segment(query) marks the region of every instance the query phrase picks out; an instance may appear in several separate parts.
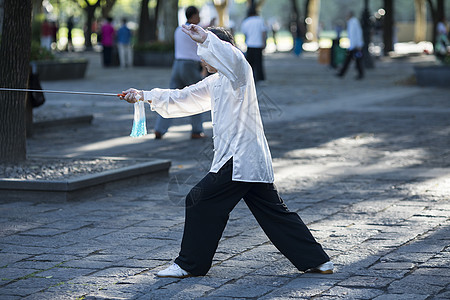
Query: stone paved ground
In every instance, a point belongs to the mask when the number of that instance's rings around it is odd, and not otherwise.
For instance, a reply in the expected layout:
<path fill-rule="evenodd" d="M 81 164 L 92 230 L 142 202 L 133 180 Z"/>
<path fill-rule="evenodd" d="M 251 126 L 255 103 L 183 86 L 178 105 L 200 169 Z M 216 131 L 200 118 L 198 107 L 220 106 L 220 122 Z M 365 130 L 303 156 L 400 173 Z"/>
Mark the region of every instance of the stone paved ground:
<path fill-rule="evenodd" d="M 378 61 L 363 82 L 353 81 L 354 71 L 343 80 L 333 77 L 333 71 L 316 63 L 316 56 L 309 54 L 298 60 L 284 53 L 267 57 L 266 65 L 269 81 L 258 89 L 266 133 L 273 154 L 276 183 L 288 207 L 299 213 L 337 265 L 335 275 L 300 274 L 269 242 L 245 205 L 241 202 L 232 213 L 208 276 L 180 280 L 155 278 L 154 273 L 168 264 L 178 253 L 184 219 L 183 196 L 207 172 L 212 155 L 211 140 L 191 141 L 186 120 L 177 120 L 164 140 L 154 141 L 151 135 L 138 140 L 127 137 L 131 128 L 132 107 L 115 99 L 48 95 L 47 104 L 35 111 L 37 120 L 93 113 L 95 117 L 92 125 L 60 127 L 37 131 L 28 142 L 29 154 L 39 155 L 156 157 L 172 159 L 173 165 L 169 175 L 158 178 L 146 185 L 98 193 L 83 201 L 66 203 L 44 202 L 39 203 L 0 201 L 0 299 L 7 299 L 302 299 L 450 299 L 450 113 L 449 90 L 403 85 L 413 73 L 412 66 L 429 58 Z M 122 73 L 117 69 L 100 69 L 97 54 L 90 54 L 91 63 L 86 80 L 43 82 L 43 88 L 116 92 L 129 86 L 144 87 L 167 86 L 170 69 L 138 68 Z M 155 114 L 148 111 L 149 130 L 153 125 Z M 205 122 L 207 134 L 211 135 L 211 125 Z"/>

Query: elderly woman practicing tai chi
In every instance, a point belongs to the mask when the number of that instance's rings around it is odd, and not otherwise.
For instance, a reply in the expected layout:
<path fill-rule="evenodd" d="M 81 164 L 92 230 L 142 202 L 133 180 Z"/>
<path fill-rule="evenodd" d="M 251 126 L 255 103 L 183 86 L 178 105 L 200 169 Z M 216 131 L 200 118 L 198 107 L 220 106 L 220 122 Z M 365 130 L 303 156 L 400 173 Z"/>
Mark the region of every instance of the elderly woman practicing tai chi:
<path fill-rule="evenodd" d="M 211 110 L 213 130 L 214 157 L 210 171 L 188 194 L 186 198 L 185 224 L 180 253 L 173 264 L 155 275 L 161 277 L 172 277 L 181 278 L 206 275 L 210 268 L 215 252 L 231 212 L 238 202 L 243 199 L 260 225 L 275 247 L 292 262 L 298 270 L 328 274 L 333 273 L 333 263 L 298 215 L 288 209 L 281 199 L 275 186 L 271 154 L 265 137 L 251 68 L 241 51 L 234 46 L 233 38 L 229 32 L 221 28 L 212 28 L 205 30 L 198 25 L 183 25 L 183 31 L 198 43 L 198 53 L 209 72 L 214 74 L 193 85 L 180 89 L 162 89 L 156 88 L 149 91 L 131 89 L 125 90 L 120 98 L 132 103 L 143 101 L 148 102 L 153 110 L 165 118 L 188 116 Z"/>

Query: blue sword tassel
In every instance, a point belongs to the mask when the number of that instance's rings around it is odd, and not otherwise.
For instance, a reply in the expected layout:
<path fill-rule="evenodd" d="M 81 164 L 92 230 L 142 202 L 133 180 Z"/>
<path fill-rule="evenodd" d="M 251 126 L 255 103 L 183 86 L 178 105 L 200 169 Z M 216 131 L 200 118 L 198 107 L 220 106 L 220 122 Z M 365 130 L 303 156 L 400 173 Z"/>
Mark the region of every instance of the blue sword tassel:
<path fill-rule="evenodd" d="M 145 108 L 143 100 L 138 102 L 134 103 L 134 118 L 132 130 L 130 136 L 133 137 L 141 137 L 147 134 Z"/>

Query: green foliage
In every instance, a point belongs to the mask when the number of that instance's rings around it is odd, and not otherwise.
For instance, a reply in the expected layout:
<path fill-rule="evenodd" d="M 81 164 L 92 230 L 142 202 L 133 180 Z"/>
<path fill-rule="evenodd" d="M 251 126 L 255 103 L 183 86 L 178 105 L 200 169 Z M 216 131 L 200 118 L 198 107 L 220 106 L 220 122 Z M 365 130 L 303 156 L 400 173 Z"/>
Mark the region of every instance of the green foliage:
<path fill-rule="evenodd" d="M 173 52 L 174 50 L 174 44 L 172 43 L 168 43 L 159 41 L 155 41 L 155 42 L 146 43 L 142 44 L 137 44 L 134 46 L 134 50 L 139 51 L 144 51 L 163 52 Z"/>
<path fill-rule="evenodd" d="M 450 54 L 447 54 L 443 60 L 443 63 L 446 65 L 450 65 Z"/>
<path fill-rule="evenodd" d="M 31 55 L 30 60 L 33 61 L 49 60 L 53 60 L 54 58 L 54 54 L 53 56 L 52 52 L 47 49 L 40 46 L 40 42 L 38 42 L 34 40 L 32 40 L 31 45 Z"/>
<path fill-rule="evenodd" d="M 179 0 L 178 3 L 179 1 L 178 5 L 181 7 L 185 7 L 190 6 L 192 5 L 195 6 L 199 8 L 206 4 L 206 2 L 210 2 L 207 0 Z"/>
<path fill-rule="evenodd" d="M 40 42 L 41 31 L 41 27 L 44 20 L 45 20 L 45 16 L 44 14 L 41 14 L 34 16 L 32 23 L 32 39 L 33 41 Z"/>
<path fill-rule="evenodd" d="M 85 8 L 89 5 L 92 6 L 96 5 L 100 0 L 88 0 L 86 4 L 86 1 L 84 0 L 78 0 L 77 3 L 78 3 L 80 7 Z"/>

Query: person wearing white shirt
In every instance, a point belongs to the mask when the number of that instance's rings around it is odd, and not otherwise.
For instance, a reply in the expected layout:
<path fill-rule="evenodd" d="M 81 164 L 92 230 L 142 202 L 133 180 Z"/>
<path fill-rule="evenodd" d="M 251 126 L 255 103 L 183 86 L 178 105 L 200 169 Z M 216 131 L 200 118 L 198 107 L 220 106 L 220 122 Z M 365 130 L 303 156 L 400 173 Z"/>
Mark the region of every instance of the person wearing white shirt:
<path fill-rule="evenodd" d="M 158 277 L 173 277 L 180 278 L 206 275 L 211 266 L 212 260 L 232 209 L 243 198 L 249 208 L 273 244 L 301 271 L 310 271 L 328 274 L 333 273 L 333 265 L 326 253 L 297 214 L 288 210 L 279 195 L 273 183 L 274 179 L 271 154 L 265 137 L 251 68 L 241 51 L 232 45 L 233 41 L 232 35 L 223 29 L 215 28 L 206 31 L 196 25 L 183 25 L 183 31 L 199 44 L 198 53 L 207 69 L 212 75 L 195 84 L 179 90 L 154 88 L 150 91 L 126 90 L 121 98 L 131 103 L 141 100 L 150 103 L 151 109 L 166 117 L 175 117 L 186 116 L 210 110 L 212 114 L 214 155 L 210 171 L 189 193 L 186 198 L 185 228 L 179 255 L 171 266 L 157 273 Z"/>
<path fill-rule="evenodd" d="M 248 17 L 242 22 L 241 27 L 242 32 L 245 36 L 245 40 L 247 47 L 246 57 L 250 65 L 253 69 L 254 80 L 257 82 L 265 80 L 264 68 L 263 67 L 263 58 L 262 51 L 266 48 L 267 28 L 263 19 L 259 16 L 257 14 L 255 7 L 251 6 L 248 12 Z"/>
<path fill-rule="evenodd" d="M 364 45 L 362 30 L 359 20 L 355 17 L 352 11 L 348 13 L 347 28 L 347 32 L 350 43 L 347 53 L 346 59 L 341 70 L 337 75 L 339 77 L 344 77 L 350 63 L 354 58 L 357 66 L 358 74 L 357 79 L 364 79 L 364 72 L 362 62 L 362 48 Z"/>
<path fill-rule="evenodd" d="M 197 44 L 185 34 L 182 32 L 181 27 L 177 27 L 174 34 L 175 59 L 172 68 L 170 84 L 170 89 L 179 89 L 197 82 L 202 79 L 200 58 L 197 54 Z M 191 127 L 192 125 L 191 139 L 197 139 L 204 138 L 205 136 L 203 132 L 203 114 L 196 114 L 191 116 Z M 169 118 L 164 118 L 158 115 L 155 124 L 155 139 L 161 139 L 168 130 L 173 120 Z M 187 23 L 185 24 L 198 24 L 200 21 L 200 14 L 198 9 L 194 6 L 189 6 L 185 12 Z"/>

